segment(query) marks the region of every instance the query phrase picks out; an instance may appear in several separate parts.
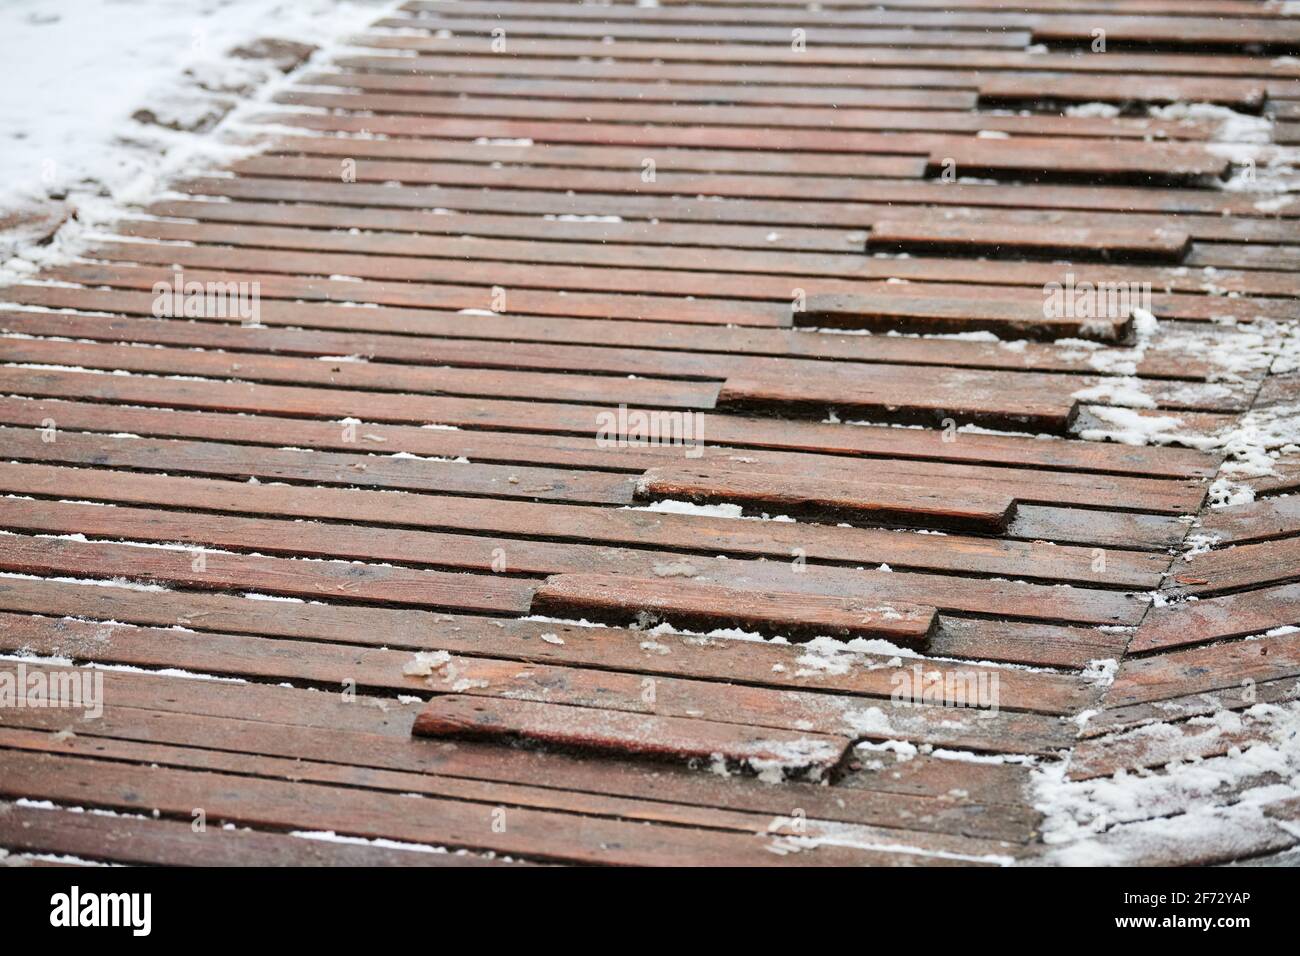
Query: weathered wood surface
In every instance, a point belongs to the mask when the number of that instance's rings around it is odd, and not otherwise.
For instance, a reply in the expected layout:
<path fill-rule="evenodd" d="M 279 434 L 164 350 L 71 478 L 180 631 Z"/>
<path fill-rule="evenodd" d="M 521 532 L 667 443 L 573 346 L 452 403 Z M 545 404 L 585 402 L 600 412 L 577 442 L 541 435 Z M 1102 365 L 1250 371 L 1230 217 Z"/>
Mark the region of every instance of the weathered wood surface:
<path fill-rule="evenodd" d="M 658 6 L 414 0 L 377 13 L 376 29 L 276 94 L 260 117 L 217 135 L 250 148 L 220 169 L 196 170 L 0 293 L 0 680 L 24 674 L 69 690 L 102 682 L 104 707 L 0 708 L 0 845 L 22 863 L 52 854 L 80 863 L 330 865 L 644 864 L 998 865 L 1071 860 L 1041 838 L 1041 774 L 1084 782 L 1275 746 L 1300 687 L 1294 371 L 1300 207 L 1269 186 L 1296 138 L 1300 26 L 1271 3 L 1098 0 L 1084 12 L 1066 0 L 888 0 L 886 4 L 667 0 Z M 1123 863 L 1211 863 L 1293 847 L 1298 800 L 1281 792 L 1252 816 L 1228 806 L 1204 839 L 1182 840 L 1165 822 L 1278 779 L 1250 775 L 1215 794 L 1142 807 L 1096 840 Z M 209 307 L 160 309 L 156 288 L 175 282 L 257 283 L 256 317 Z M 505 54 L 489 51 L 496 26 L 509 33 Z M 1098 27 L 1112 47 L 1084 56 Z M 188 827 L 201 805 L 209 836 Z"/>

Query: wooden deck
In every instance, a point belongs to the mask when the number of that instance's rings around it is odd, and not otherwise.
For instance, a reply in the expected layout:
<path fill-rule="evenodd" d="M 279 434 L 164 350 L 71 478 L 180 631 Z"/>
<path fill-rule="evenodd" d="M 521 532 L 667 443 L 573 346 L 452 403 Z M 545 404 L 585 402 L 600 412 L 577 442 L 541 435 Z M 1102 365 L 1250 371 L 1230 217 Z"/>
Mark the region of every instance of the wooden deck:
<path fill-rule="evenodd" d="M 474 864 L 985 865 L 1071 861 L 1044 814 L 1044 779 L 1077 783 L 1265 746 L 1300 687 L 1299 365 L 1300 203 L 1274 187 L 1300 136 L 1300 18 L 1254 0 L 832 0 L 661 0 L 656 6 L 461 0 L 404 3 L 329 67 L 307 73 L 265 109 L 258 152 L 160 195 L 37 279 L 0 290 L 0 673 L 102 679 L 103 715 L 69 707 L 0 707 L 0 844 L 11 860 L 177 864 Z M 1124 863 L 1210 863 L 1278 854 L 1300 841 L 1300 796 L 1236 804 L 1245 789 L 1280 779 L 1264 768 L 1211 794 L 1182 793 L 1126 819 L 1093 821 L 1090 842 Z M 257 283 L 255 318 L 158 307 L 178 276 L 186 283 Z M 1149 315 L 1104 300 L 1149 286 Z M 1209 807 L 1224 818 L 1222 830 L 1176 827 Z M 1054 289 L 1079 308 L 1045 309 Z"/>

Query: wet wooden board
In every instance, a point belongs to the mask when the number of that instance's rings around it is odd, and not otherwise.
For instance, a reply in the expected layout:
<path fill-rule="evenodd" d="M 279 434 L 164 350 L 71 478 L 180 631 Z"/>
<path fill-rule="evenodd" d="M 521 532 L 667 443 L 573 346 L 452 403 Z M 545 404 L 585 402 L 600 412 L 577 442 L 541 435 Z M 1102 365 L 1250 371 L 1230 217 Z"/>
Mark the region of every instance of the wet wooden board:
<path fill-rule="evenodd" d="M 1015 266 L 983 260 L 978 262 L 940 257 L 865 259 L 855 251 L 866 234 L 861 230 L 762 229 L 740 226 L 688 228 L 665 222 L 571 222 L 460 214 L 450 221 L 446 215 L 415 211 L 362 209 L 305 204 L 276 209 L 277 221 L 337 227 L 331 231 L 298 229 L 259 224 L 271 221 L 271 210 L 253 204 L 175 201 L 150 207 L 161 214 L 194 217 L 205 222 L 181 223 L 159 220 L 121 220 L 114 229 L 123 235 L 273 248 L 352 251 L 505 261 L 560 262 L 691 270 L 704 265 L 740 272 L 876 279 L 904 278 L 947 283 L 965 281 L 990 285 L 1026 286 L 1064 280 L 1070 269 L 1038 263 Z M 1186 260 L 1190 264 L 1215 266 L 1214 282 L 1228 291 L 1285 295 L 1287 273 L 1258 268 L 1269 255 L 1273 269 L 1286 263 L 1287 253 L 1274 247 L 1207 243 L 1194 247 Z M 1090 281 L 1146 281 L 1172 292 L 1205 292 L 1205 277 L 1180 268 L 1147 267 L 1139 263 L 1122 267 L 1090 266 Z M 374 226 L 363 233 L 339 233 L 343 226 Z M 1063 213 L 1053 226 L 1075 229 Z M 673 244 L 687 242 L 710 250 L 679 248 Z M 1098 231 L 1108 231 L 1098 216 Z"/>
<path fill-rule="evenodd" d="M 1294 677 L 1300 670 L 1300 635 L 1289 633 L 1242 642 L 1181 650 L 1148 658 L 1126 660 L 1107 694 L 1107 706 L 1118 707 L 1150 702 L 1206 691 L 1234 688 L 1248 702 L 1254 684 Z"/>
<path fill-rule="evenodd" d="M 1291 537 L 1250 543 L 1237 544 L 1196 555 L 1175 564 L 1171 570 L 1173 584 L 1186 593 L 1201 596 L 1279 583 L 1300 577 L 1300 538 Z"/>
<path fill-rule="evenodd" d="M 758 768 L 773 767 L 793 775 L 830 773 L 843 758 L 849 741 L 823 736 L 721 727 L 702 720 L 628 716 L 606 711 L 591 713 L 557 704 L 504 700 L 485 701 L 449 696 L 434 698 L 418 715 L 411 731 L 416 735 L 440 738 L 517 738 L 562 747 L 666 757 L 678 760 L 712 760 Z"/>
<path fill-rule="evenodd" d="M 0 786 L 5 794 L 32 793 L 62 803 L 121 808 L 150 804 L 171 817 L 187 817 L 195 806 L 204 806 L 209 816 L 242 824 L 272 828 L 305 827 L 374 839 L 392 833 L 405 842 L 454 847 L 488 845 L 495 852 L 567 862 L 663 864 L 685 853 L 707 853 L 711 860 L 739 865 L 778 865 L 781 861 L 757 835 L 612 821 L 519 807 L 510 813 L 509 833 L 485 837 L 491 830 L 492 806 L 468 801 L 430 799 L 414 814 L 411 798 L 368 790 L 360 795 L 352 788 L 63 757 L 5 752 L 6 775 Z M 826 864 L 912 863 L 936 857 L 829 849 L 817 859 Z"/>
<path fill-rule="evenodd" d="M 190 866 L 198 859 L 211 866 L 396 866 L 435 867 L 458 866 L 515 866 L 527 864 L 466 853 L 430 852 L 417 849 L 352 843 L 243 828 L 213 827 L 197 833 L 191 823 L 174 820 L 159 820 L 123 814 L 104 815 L 56 808 L 44 809 L 6 803 L 0 804 L 0 845 L 14 849 L 66 855 L 79 860 L 130 865 Z M 5 743 L 13 742 L 13 735 L 5 734 Z"/>
<path fill-rule="evenodd" d="M 532 611 L 562 618 L 624 619 L 644 615 L 690 627 L 708 628 L 727 622 L 766 633 L 827 634 L 843 638 L 876 637 L 923 645 L 936 625 L 936 609 L 903 602 L 876 603 L 865 600 L 825 599 L 792 591 L 755 594 L 714 584 L 699 583 L 690 579 L 690 571 L 673 570 L 657 579 L 610 575 L 559 574 L 550 578 L 533 594 Z"/>
<path fill-rule="evenodd" d="M 318 87 L 343 87 L 361 90 L 434 94 L 455 93 L 483 94 L 495 97 L 522 96 L 572 97 L 578 99 L 619 99 L 638 98 L 650 102 L 700 102 L 740 104 L 842 106 L 876 108 L 939 110 L 969 109 L 976 103 L 976 92 L 965 90 L 915 90 L 885 87 L 868 89 L 765 86 L 741 86 L 733 84 L 664 83 L 604 81 L 598 83 L 544 78 L 451 76 L 391 75 L 369 72 L 310 73 L 303 80 Z"/>
<path fill-rule="evenodd" d="M 18 750 L 59 753 L 92 753 L 105 758 L 149 760 L 157 764 L 350 785 L 363 781 L 371 787 L 408 795 L 452 796 L 492 800 L 494 790 L 504 803 L 549 809 L 581 806 L 586 813 L 755 833 L 787 831 L 791 826 L 743 808 L 695 806 L 628 799 L 615 794 L 596 794 L 508 783 L 491 784 L 428 773 L 417 773 L 220 752 L 122 739 L 156 712 L 123 709 L 124 717 L 108 732 L 92 725 L 90 742 L 61 742 L 52 735 L 22 730 L 6 735 L 6 743 Z M 980 828 L 978 824 L 966 827 L 939 801 L 934 801 L 936 814 L 950 817 L 949 831 L 932 833 L 913 830 L 919 844 L 929 851 L 999 849 L 1014 856 L 1024 852 L 1027 820 L 1015 817 L 1013 808 L 994 805 L 985 807 L 991 818 L 1001 818 L 996 826 Z M 812 824 L 817 831 L 848 822 L 857 833 L 888 836 L 889 831 L 878 827 L 879 820 L 842 820 L 847 815 L 826 805 L 829 815 Z M 443 853 L 441 848 L 425 847 L 416 851 L 476 861 L 481 858 L 463 851 Z M 219 736 L 230 722 L 199 721 Z M 660 763 L 659 776 L 668 777 L 673 766 Z M 814 785 L 792 782 L 786 786 L 811 791 Z"/>
<path fill-rule="evenodd" d="M 951 707 L 919 705 L 903 713 L 880 700 L 851 695 L 816 693 L 668 677 L 648 678 L 635 673 L 573 668 L 479 657 L 459 657 L 440 652 L 414 654 L 231 636 L 209 632 L 198 647 L 185 640 L 176 656 L 188 674 L 196 667 L 243 672 L 262 680 L 284 677 L 289 662 L 297 659 L 304 674 L 297 682 L 329 689 L 359 686 L 418 700 L 432 693 L 559 704 L 609 713 L 626 724 L 641 716 L 704 721 L 717 725 L 707 732 L 719 740 L 737 727 L 775 731 L 773 738 L 791 740 L 794 732 L 849 739 L 885 737 L 897 731 L 918 735 L 933 746 L 1033 753 L 1047 752 L 1069 739 L 1059 716 L 969 709 L 953 720 Z M 52 653 L 96 661 L 113 654 L 135 665 L 157 665 L 163 631 L 109 624 L 71 624 L 39 618 L 13 618 L 4 640 L 7 648 Z"/>
<path fill-rule="evenodd" d="M 957 299 L 900 297 L 820 293 L 809 296 L 806 308 L 794 314 L 795 324 L 807 326 L 881 331 L 900 327 L 936 333 L 963 331 L 999 331 L 1005 335 L 1038 339 L 1073 338 L 1118 342 L 1128 336 L 1131 324 L 1128 316 L 1099 320 L 1082 317 L 1058 317 L 1045 309 L 1042 302 L 973 303 Z"/>
<path fill-rule="evenodd" d="M 1216 509 L 1203 517 L 1199 524 L 1202 531 L 1217 543 L 1241 544 L 1278 538 L 1284 538 L 1300 534 L 1300 498 L 1293 496 L 1279 496 L 1259 499 L 1250 503 Z"/>
<path fill-rule="evenodd" d="M 1081 77 L 1076 74 L 1029 73 L 1002 73 L 987 77 L 980 82 L 979 93 L 981 102 L 991 106 L 997 104 L 1022 104 L 1046 99 L 1080 103 L 1087 102 L 1125 103 L 1135 101 L 1150 103 L 1207 102 L 1258 113 L 1265 98 L 1264 84 L 1259 80 L 1217 78 L 1211 79 L 1187 77 L 1146 78 L 1137 86 L 1119 77 L 1099 76 Z"/>
<path fill-rule="evenodd" d="M 1005 530 L 1016 505 L 1012 495 L 977 494 L 955 498 L 951 488 L 912 486 L 907 494 L 892 486 L 874 485 L 869 481 L 854 482 L 795 476 L 766 475 L 738 470 L 678 467 L 652 469 L 636 481 L 636 496 L 642 500 L 682 499 L 701 504 L 738 504 L 751 511 L 803 514 L 822 521 L 843 521 L 873 524 L 880 523 L 999 532 Z"/>
<path fill-rule="evenodd" d="M 1009 237 L 1004 227 L 970 222 L 955 223 L 922 221 L 878 220 L 872 225 L 867 244 L 868 251 L 950 252 L 959 254 L 980 255 L 1069 257 L 1075 260 L 1119 256 L 1129 259 L 1181 260 L 1188 250 L 1190 240 L 1186 233 L 1173 230 L 1131 231 L 1072 230 L 1056 228 L 1039 232 L 1019 231 Z"/>
<path fill-rule="evenodd" d="M 1164 608 L 1155 608 L 1143 623 L 1129 650 L 1134 653 L 1172 648 L 1190 644 L 1263 633 L 1275 628 L 1300 624 L 1300 585 L 1288 584 L 1174 604 Z"/>

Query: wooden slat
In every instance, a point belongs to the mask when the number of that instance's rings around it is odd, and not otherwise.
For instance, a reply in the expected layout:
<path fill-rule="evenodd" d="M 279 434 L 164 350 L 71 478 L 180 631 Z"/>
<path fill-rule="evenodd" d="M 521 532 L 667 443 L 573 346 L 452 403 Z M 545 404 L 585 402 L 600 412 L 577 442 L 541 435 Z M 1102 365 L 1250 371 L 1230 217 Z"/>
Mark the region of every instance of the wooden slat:
<path fill-rule="evenodd" d="M 905 489 L 865 481 L 857 482 L 830 480 L 816 476 L 781 476 L 715 468 L 661 467 L 649 471 L 637 481 L 636 494 L 642 500 L 683 499 L 698 503 L 734 503 L 759 512 L 796 513 L 827 522 L 836 520 L 999 532 L 1005 530 L 1016 505 L 1012 495 L 937 487 L 915 486 Z"/>
<path fill-rule="evenodd" d="M 304 84 L 384 92 L 477 94 L 494 96 L 559 97 L 582 99 L 636 99 L 646 102 L 700 102 L 741 104 L 795 105 L 934 110 L 960 110 L 974 107 L 978 96 L 971 90 L 918 90 L 884 87 L 874 88 L 758 86 L 723 84 L 628 82 L 605 80 L 597 82 L 525 78 L 454 76 L 391 75 L 366 72 L 311 73 L 303 77 Z M 762 165 L 766 160 L 754 157 Z M 474 150 L 482 155 L 481 147 Z"/>
<path fill-rule="evenodd" d="M 1300 624 L 1300 585 L 1291 584 L 1174 604 L 1163 608 L 1154 608 L 1143 623 L 1130 646 L 1130 653 L 1139 653 L 1228 638 L 1262 633 L 1275 628 Z"/>
<path fill-rule="evenodd" d="M 644 574 L 680 564 L 683 552 L 642 548 L 525 539 L 505 533 L 495 537 L 479 533 L 460 534 L 368 526 L 362 530 L 335 523 L 236 517 L 116 506 L 108 511 L 95 504 L 16 499 L 0 502 L 0 524 L 9 529 L 40 533 L 89 534 L 105 539 L 190 544 L 264 553 L 389 562 L 486 573 L 504 566 L 512 573 L 540 576 L 558 573 L 628 571 Z M 1108 556 L 1105 570 L 1098 568 L 1094 550 L 1051 544 L 1005 544 L 951 535 L 936 543 L 924 536 L 894 531 L 857 536 L 838 530 L 825 536 L 810 528 L 800 546 L 777 539 L 770 544 L 769 556 L 781 558 L 800 555 L 838 580 L 846 580 L 845 573 L 831 574 L 827 563 L 850 556 L 890 559 L 893 567 L 943 573 L 1016 574 L 1051 581 L 1144 587 L 1156 585 L 1164 563 L 1162 556 L 1116 550 Z M 726 578 L 736 558 L 693 555 L 688 561 L 698 572 Z M 707 533 L 720 526 L 687 518 L 666 525 L 679 533 Z M 86 488 L 82 493 L 103 496 L 96 488 Z"/>
<path fill-rule="evenodd" d="M 424 867 L 519 866 L 523 863 L 466 853 L 428 852 L 418 849 L 336 841 L 242 828 L 211 827 L 196 833 L 193 823 L 121 814 L 98 814 L 58 808 L 36 808 L 7 803 L 0 804 L 0 846 L 27 852 L 67 855 L 77 859 L 139 865 L 190 866 L 405 866 Z M 4 732 L 1 738 L 9 745 L 17 738 L 15 732 Z"/>
<path fill-rule="evenodd" d="M 1300 498 L 1293 496 L 1280 496 L 1259 499 L 1249 503 L 1215 509 L 1203 516 L 1198 524 L 1204 533 L 1218 542 L 1240 544 L 1300 534 Z"/>
<path fill-rule="evenodd" d="M 1287 222 L 1268 222 L 1255 204 L 1258 200 L 1216 191 L 1027 184 L 1010 191 L 993 184 L 896 180 L 862 181 L 863 204 L 822 203 L 816 209 L 818 224 L 860 231 L 875 214 L 898 216 L 897 203 L 932 204 L 988 219 L 997 208 L 1011 221 L 1051 222 L 1056 209 L 1088 210 L 1098 214 L 1132 210 L 1125 220 L 1134 225 L 1167 226 L 1170 214 L 1179 214 L 1179 224 L 1194 237 L 1225 241 L 1294 242 L 1294 231 Z M 546 215 L 616 215 L 623 219 L 660 219 L 717 223 L 761 222 L 775 226 L 810 226 L 808 205 L 765 200 L 712 200 L 705 205 L 630 194 L 584 194 L 580 182 L 557 192 L 510 190 L 508 195 L 478 190 L 408 186 L 399 189 L 372 184 L 229 177 L 187 179 L 176 187 L 191 196 L 212 196 L 255 201 L 321 202 L 355 206 L 418 209 L 445 208 L 459 211 L 531 213 Z M 439 140 L 460 131 L 462 138 L 498 137 L 543 139 L 546 129 L 521 123 L 477 122 L 455 127 L 451 119 L 440 124 Z M 296 113 L 267 117 L 278 125 L 359 133 L 364 124 L 341 117 Z M 1078 225 L 1092 224 L 1088 215 L 1074 217 Z M 373 118 L 375 127 L 391 125 Z"/>
<path fill-rule="evenodd" d="M 996 330 L 1005 334 L 1039 339 L 1072 338 L 1117 342 L 1129 334 L 1131 323 L 1129 316 L 1110 318 L 1088 318 L 1054 315 L 1044 308 L 1043 302 L 974 303 L 953 298 L 923 298 L 819 293 L 809 297 L 806 309 L 794 314 L 796 324 L 824 327 L 886 331 L 907 320 L 931 332 Z"/>
<path fill-rule="evenodd" d="M 833 770 L 844 757 L 849 741 L 825 736 L 757 730 L 718 725 L 703 720 L 629 715 L 617 712 L 575 708 L 554 704 L 507 700 L 487 701 L 445 696 L 434 698 L 414 721 L 413 734 L 441 738 L 515 738 L 553 745 L 688 760 L 719 760 L 760 770 L 771 768 L 778 773 L 823 775 Z"/>
<path fill-rule="evenodd" d="M 1194 555 L 1187 560 L 1177 562 L 1171 570 L 1171 584 L 1181 592 L 1201 596 L 1279 583 L 1300 577 L 1300 536 L 1235 545 Z"/>
<path fill-rule="evenodd" d="M 1182 721 L 1194 717 L 1210 716 L 1222 712 L 1242 712 L 1258 704 L 1285 705 L 1300 696 L 1300 687 L 1295 679 L 1284 679 L 1253 684 L 1253 694 L 1244 694 L 1241 685 L 1217 690 L 1202 691 L 1133 705 L 1106 708 L 1091 717 L 1080 732 L 1081 739 L 1099 737 L 1156 724 Z"/>
<path fill-rule="evenodd" d="M 1119 229 L 1112 231 L 1062 228 L 1056 227 L 1039 231 L 1007 229 L 997 224 L 924 220 L 879 220 L 872 224 L 867 250 L 931 252 L 976 255 L 983 254 L 1025 256 L 1069 257 L 1073 259 L 1100 259 L 1180 261 L 1189 248 L 1190 240 L 1185 232 L 1169 229 L 1148 231 Z"/>
<path fill-rule="evenodd" d="M 770 633 L 806 635 L 830 634 L 842 638 L 877 637 L 923 645 L 936 625 L 935 609 L 899 601 L 880 602 L 839 599 L 794 592 L 769 591 L 757 594 L 674 576 L 643 578 L 615 575 L 565 574 L 550 577 L 533 595 L 532 611 L 564 618 L 625 619 L 646 615 L 684 626 L 707 629 L 728 622 Z"/>
<path fill-rule="evenodd" d="M 985 105 L 1020 104 L 1043 101 L 1127 103 L 1134 101 L 1152 103 L 1207 102 L 1258 113 L 1265 98 L 1264 84 L 1258 80 L 1217 77 L 1144 77 L 1141 83 L 1134 84 L 1121 77 L 1088 76 L 1066 73 L 1015 73 L 1007 72 L 984 76 L 979 85 L 980 102 Z"/>
<path fill-rule="evenodd" d="M 587 38 L 711 41 L 762 44 L 790 45 L 790 31 L 766 26 L 712 24 L 686 27 L 660 23 L 638 24 L 617 21 L 597 23 L 519 16 L 510 19 L 511 34 L 528 37 Z M 863 29 L 823 29 L 813 26 L 806 35 L 810 45 L 852 44 L 856 46 L 988 48 L 1019 48 L 1027 44 L 1030 35 L 1025 31 L 975 31 L 936 29 L 890 28 L 873 24 Z M 455 19 L 455 36 L 488 37 L 500 23 L 500 13 L 487 18 L 466 16 Z M 378 20 L 376 25 L 434 32 L 445 27 L 439 18 L 394 17 Z M 414 48 L 436 50 L 445 39 L 435 35 Z"/>
<path fill-rule="evenodd" d="M 1119 707 L 1151 702 L 1206 691 L 1235 688 L 1248 703 L 1251 697 L 1250 687 L 1255 683 L 1294 677 L 1300 670 L 1300 634 L 1290 633 L 1249 641 L 1180 650 L 1148 658 L 1126 660 L 1106 695 L 1107 707 Z"/>

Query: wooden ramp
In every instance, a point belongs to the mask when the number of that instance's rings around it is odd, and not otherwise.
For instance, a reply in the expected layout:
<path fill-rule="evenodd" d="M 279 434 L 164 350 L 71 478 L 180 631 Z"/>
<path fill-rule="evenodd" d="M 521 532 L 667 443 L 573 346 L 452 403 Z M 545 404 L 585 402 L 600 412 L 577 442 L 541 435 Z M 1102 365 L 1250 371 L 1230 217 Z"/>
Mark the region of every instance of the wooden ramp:
<path fill-rule="evenodd" d="M 250 155 L 180 182 L 30 281 L 0 291 L 0 678 L 25 689 L 0 710 L 0 846 L 20 858 L 155 864 L 451 864 L 1002 865 L 1063 860 L 1046 781 L 1065 786 L 1266 744 L 1300 687 L 1300 440 L 1297 330 L 1300 233 L 1286 175 L 1300 126 L 1300 17 L 1248 0 L 1062 2 L 697 0 L 649 5 L 462 0 L 401 4 L 331 63 L 301 72 L 240 135 Z M 1223 839 L 1132 839 L 1193 809 L 1187 794 L 1090 833 L 1118 862 L 1213 863 L 1282 852 L 1300 840 L 1300 800 L 1278 797 Z M 1212 796 L 1226 813 L 1260 773 Z"/>

